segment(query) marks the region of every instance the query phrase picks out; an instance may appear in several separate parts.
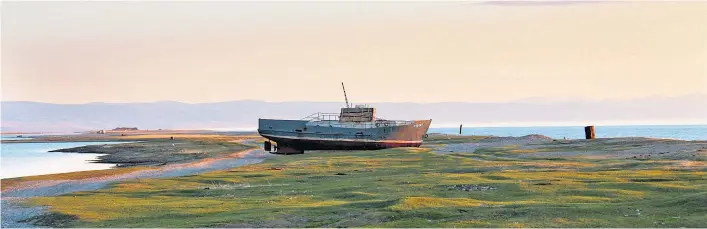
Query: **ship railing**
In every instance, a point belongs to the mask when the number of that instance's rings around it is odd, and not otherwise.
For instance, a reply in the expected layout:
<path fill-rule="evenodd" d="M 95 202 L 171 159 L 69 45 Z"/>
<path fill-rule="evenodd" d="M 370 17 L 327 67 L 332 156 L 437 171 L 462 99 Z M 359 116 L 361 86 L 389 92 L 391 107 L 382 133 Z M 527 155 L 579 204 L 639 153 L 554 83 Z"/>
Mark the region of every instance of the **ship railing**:
<path fill-rule="evenodd" d="M 376 123 L 378 123 L 381 125 L 395 126 L 399 126 L 404 125 L 414 124 L 414 121 L 393 120 L 388 120 L 379 118 L 379 119 L 376 120 Z"/>
<path fill-rule="evenodd" d="M 314 125 L 326 125 L 339 127 L 354 128 L 374 128 L 392 126 L 399 126 L 413 124 L 415 121 L 392 120 L 388 120 L 379 118 L 372 122 L 347 122 L 343 123 L 339 122 L 340 114 L 338 113 L 327 113 L 317 112 L 303 118 L 300 120 L 305 120 L 315 122 L 320 122 Z"/>
<path fill-rule="evenodd" d="M 306 125 L 317 126 L 324 126 L 346 128 L 359 128 L 363 129 L 372 128 L 388 127 L 399 126 L 414 124 L 414 121 L 409 121 L 387 120 L 377 120 L 373 122 L 340 122 L 337 120 L 313 120 Z"/>
<path fill-rule="evenodd" d="M 325 113 L 317 112 L 306 117 L 301 119 L 301 120 L 316 121 L 338 121 L 339 119 L 340 114 L 336 113 Z"/>

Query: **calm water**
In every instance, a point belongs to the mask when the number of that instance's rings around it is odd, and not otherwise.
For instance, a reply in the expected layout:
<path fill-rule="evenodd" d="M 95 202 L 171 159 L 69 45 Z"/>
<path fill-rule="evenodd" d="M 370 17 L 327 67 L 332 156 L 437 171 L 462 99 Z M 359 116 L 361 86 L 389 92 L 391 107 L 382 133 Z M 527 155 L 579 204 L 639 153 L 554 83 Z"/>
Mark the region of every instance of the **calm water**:
<path fill-rule="evenodd" d="M 0 135 L 0 140 L 18 140 L 27 139 L 31 139 L 34 137 L 27 135 L 14 135 L 2 134 L 4 135 Z"/>
<path fill-rule="evenodd" d="M 643 137 L 666 138 L 689 140 L 707 140 L 707 125 L 657 125 L 647 126 L 595 126 L 596 138 L 619 137 Z M 553 138 L 560 139 L 566 137 L 572 139 L 584 139 L 584 126 L 578 126 L 539 127 L 467 127 L 463 128 L 462 135 L 483 135 L 506 136 L 522 136 L 530 134 L 541 134 Z M 459 134 L 459 127 L 455 128 L 430 128 L 428 133 L 436 133 Z"/>
<path fill-rule="evenodd" d="M 92 170 L 107 169 L 115 165 L 111 164 L 106 164 L 90 163 L 89 160 L 94 160 L 101 154 L 85 154 L 71 153 L 47 152 L 51 150 L 89 145 L 104 144 L 115 144 L 119 142 L 65 142 L 61 143 L 17 143 L 1 144 L 0 159 L 0 177 L 7 178 L 36 175 Z"/>
<path fill-rule="evenodd" d="M 0 140 L 16 140 L 31 139 L 38 136 L 43 136 L 62 135 L 73 135 L 82 134 L 80 133 L 42 133 L 38 134 L 4 134 L 0 135 Z"/>

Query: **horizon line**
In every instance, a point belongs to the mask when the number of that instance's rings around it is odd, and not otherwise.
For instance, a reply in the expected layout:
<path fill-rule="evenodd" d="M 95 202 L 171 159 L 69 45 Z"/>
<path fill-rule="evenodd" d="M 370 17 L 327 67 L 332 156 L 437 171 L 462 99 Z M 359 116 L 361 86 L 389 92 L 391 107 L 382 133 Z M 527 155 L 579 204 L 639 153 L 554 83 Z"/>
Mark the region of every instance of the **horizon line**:
<path fill-rule="evenodd" d="M 257 127 L 249 128 L 251 127 L 245 127 L 243 128 L 185 128 L 165 129 L 161 129 L 161 131 L 207 131 L 218 132 L 257 132 Z M 584 127 L 588 125 L 481 125 L 477 126 L 463 126 L 464 129 L 471 128 L 524 128 L 537 127 L 541 128 L 548 127 Z M 80 130 L 58 131 L 9 131 L 5 132 L 0 130 L 0 134 L 16 134 L 20 133 L 27 134 L 49 134 L 72 133 L 92 132 L 99 129 L 91 129 L 89 130 Z M 634 126 L 707 126 L 707 122 L 703 123 L 683 124 L 618 124 L 596 125 L 590 125 L 597 127 L 611 127 Z M 451 128 L 458 129 L 460 126 L 432 126 L 428 129 L 440 129 Z M 155 129 L 146 129 L 142 131 L 158 131 Z"/>
<path fill-rule="evenodd" d="M 656 98 L 665 99 L 699 96 L 707 96 L 707 93 L 695 93 L 697 94 L 692 94 L 676 96 L 658 96 L 656 95 L 632 98 L 610 99 L 599 99 L 576 97 L 569 97 L 565 98 L 559 97 L 529 97 L 506 101 L 450 101 L 428 102 L 412 102 L 408 101 L 400 102 L 371 102 L 351 103 L 354 104 L 370 104 L 393 103 L 431 104 L 448 103 L 477 103 L 481 104 L 496 103 L 555 103 L 578 102 L 617 102 Z M 252 99 L 240 99 L 238 100 L 230 100 L 214 102 L 188 102 L 169 100 L 148 101 L 136 102 L 103 102 L 99 101 L 76 103 L 63 103 L 21 100 L 0 100 L 1 103 L 19 103 L 17 102 L 63 105 L 77 105 L 100 104 L 138 104 L 161 103 L 201 104 L 227 103 L 230 102 L 252 102 L 275 103 L 346 103 L 343 101 L 304 101 L 300 100 L 286 101 L 272 101 Z M 551 101 L 541 101 L 545 99 L 550 100 Z"/>

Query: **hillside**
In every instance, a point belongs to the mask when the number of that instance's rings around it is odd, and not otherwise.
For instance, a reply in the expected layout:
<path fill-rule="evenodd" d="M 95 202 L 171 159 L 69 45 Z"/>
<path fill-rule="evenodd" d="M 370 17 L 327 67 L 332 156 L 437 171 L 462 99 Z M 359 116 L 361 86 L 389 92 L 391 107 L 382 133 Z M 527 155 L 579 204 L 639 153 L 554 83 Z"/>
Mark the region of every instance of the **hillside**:
<path fill-rule="evenodd" d="M 31 131 L 74 131 L 104 129 L 110 129 L 120 126 L 133 126 L 144 129 L 255 129 L 258 118 L 278 118 L 299 119 L 316 112 L 338 112 L 344 102 L 282 102 L 240 101 L 192 104 L 175 102 L 130 103 L 55 104 L 31 102 L 2 102 L 2 132 Z M 683 122 L 690 121 L 707 122 L 707 96 L 702 95 L 671 98 L 650 98 L 622 101 L 592 101 L 580 100 L 552 102 L 540 99 L 534 99 L 505 103 L 465 103 L 455 102 L 422 104 L 418 103 L 372 103 L 377 109 L 378 116 L 389 119 L 433 119 L 433 126 L 466 124 L 475 125 L 490 123 L 583 122 L 626 121 L 652 123 L 659 122 Z"/>

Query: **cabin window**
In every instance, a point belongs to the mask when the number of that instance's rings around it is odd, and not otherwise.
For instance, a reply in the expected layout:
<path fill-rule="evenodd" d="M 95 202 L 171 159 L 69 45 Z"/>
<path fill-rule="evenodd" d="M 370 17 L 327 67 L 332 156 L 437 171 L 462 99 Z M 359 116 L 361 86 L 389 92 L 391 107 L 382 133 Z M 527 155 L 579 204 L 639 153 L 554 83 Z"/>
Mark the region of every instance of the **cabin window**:
<path fill-rule="evenodd" d="M 302 130 L 297 129 L 294 131 L 298 132 L 302 132 Z"/>

